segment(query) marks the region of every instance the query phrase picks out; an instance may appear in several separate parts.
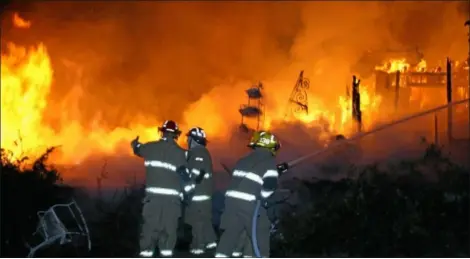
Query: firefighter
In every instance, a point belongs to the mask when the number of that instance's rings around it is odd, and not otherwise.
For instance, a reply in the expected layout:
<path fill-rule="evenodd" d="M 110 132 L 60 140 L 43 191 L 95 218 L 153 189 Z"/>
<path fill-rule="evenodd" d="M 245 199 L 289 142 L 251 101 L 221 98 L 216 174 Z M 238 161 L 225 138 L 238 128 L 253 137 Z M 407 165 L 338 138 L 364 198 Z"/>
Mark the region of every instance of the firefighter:
<path fill-rule="evenodd" d="M 265 131 L 255 132 L 248 146 L 254 150 L 238 161 L 235 166 L 232 173 L 232 178 L 226 193 L 225 210 L 221 219 L 221 229 L 224 230 L 222 234 L 217 248 L 215 257 L 225 257 L 234 256 L 233 252 L 238 253 L 243 252 L 245 257 L 254 256 L 253 249 L 251 245 L 252 235 L 252 219 L 257 200 L 260 200 L 264 205 L 266 200 L 272 195 L 277 187 L 277 183 L 279 175 L 279 170 L 275 160 L 275 156 L 280 147 L 280 144 L 276 137 L 270 133 Z M 258 216 L 257 231 L 257 239 L 260 252 L 263 257 L 269 257 L 270 224 L 265 207 L 261 208 Z M 283 171 L 287 165 L 281 165 Z M 243 251 L 238 250 L 243 247 Z"/>
<path fill-rule="evenodd" d="M 213 176 L 211 155 L 206 147 L 207 143 L 206 133 L 201 127 L 194 127 L 188 131 L 187 136 L 188 153 L 187 157 L 188 165 L 194 189 L 190 197 L 190 201 L 186 210 L 185 222 L 192 226 L 192 236 L 193 236 L 190 253 L 197 255 L 203 254 L 208 249 L 213 249 L 217 246 L 216 237 L 212 223 L 212 208 Z"/>
<path fill-rule="evenodd" d="M 140 243 L 140 257 L 153 257 L 156 246 L 158 247 L 161 257 L 171 257 L 177 240 L 177 234 L 178 220 L 181 215 L 181 202 L 183 196 L 181 182 L 181 175 L 187 174 L 185 150 L 178 146 L 176 142 L 181 133 L 176 122 L 167 119 L 159 129 L 161 135 L 161 139 L 157 141 L 153 141 L 143 144 L 138 141 L 139 136 L 130 143 L 135 155 L 143 158 L 146 169 L 145 195 L 142 212 L 143 220 Z"/>

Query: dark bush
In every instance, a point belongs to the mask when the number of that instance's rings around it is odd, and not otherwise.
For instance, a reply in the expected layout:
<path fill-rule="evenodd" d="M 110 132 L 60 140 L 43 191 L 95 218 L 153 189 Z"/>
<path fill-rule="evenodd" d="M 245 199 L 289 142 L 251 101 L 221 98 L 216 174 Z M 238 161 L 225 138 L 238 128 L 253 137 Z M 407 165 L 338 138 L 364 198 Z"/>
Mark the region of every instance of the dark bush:
<path fill-rule="evenodd" d="M 135 257 L 138 252 L 140 223 L 141 221 L 142 199 L 144 195 L 144 189 L 139 186 L 133 186 L 124 190 L 119 200 L 113 200 L 103 205 L 99 210 L 94 217 L 89 219 L 89 223 L 92 235 L 93 247 L 92 246 L 91 256 L 96 257 Z"/>
<path fill-rule="evenodd" d="M 61 181 L 60 174 L 53 168 L 46 165 L 49 154 L 54 151 L 52 147 L 36 160 L 29 164 L 28 158 L 24 158 L 19 160 L 11 160 L 11 153 L 1 148 L 1 243 L 1 257 L 23 257 L 27 255 L 28 251 L 25 245 L 28 242 L 36 228 L 38 218 L 36 213 L 40 210 L 44 210 L 55 204 L 69 201 L 73 193 L 73 189 L 67 186 L 61 185 Z"/>
<path fill-rule="evenodd" d="M 272 236 L 272 257 L 460 257 L 469 256 L 469 176 L 468 171 L 452 163 L 434 146 L 430 146 L 421 159 L 403 162 L 386 168 L 376 165 L 352 169 L 356 171 L 347 175 L 361 175 L 357 178 L 332 181 L 302 182 L 311 199 L 295 208 L 290 207 L 281 215 L 278 232 Z M 23 169 L 24 161 L 9 161 L 7 152 L 2 150 L 1 178 L 2 206 L 2 256 L 23 257 L 28 253 L 24 245 L 36 227 L 37 221 L 36 212 L 70 199 L 74 193 L 71 188 L 60 185 L 60 175 L 52 168 L 46 167 L 46 159 L 52 149 L 34 163 L 33 169 Z M 92 248 L 89 253 L 83 247 L 78 251 L 67 246 L 57 246 L 48 248 L 37 256 L 134 257 L 138 251 L 140 216 L 142 207 L 143 187 L 135 185 L 122 192 L 120 198 L 105 202 L 87 197 L 80 203 L 98 204 L 97 208 L 86 215 L 92 238 Z M 184 257 L 191 239 L 190 230 L 187 225 L 181 224 L 176 255 Z"/>
<path fill-rule="evenodd" d="M 310 192 L 311 200 L 294 211 L 285 212 L 280 221 L 278 233 L 273 237 L 272 256 L 281 257 L 469 257 L 469 171 L 452 163 L 442 155 L 440 149 L 431 145 L 420 160 L 404 161 L 397 165 L 381 170 L 376 164 L 362 169 L 357 179 L 344 179 L 338 182 L 320 181 L 313 183 L 303 182 Z"/>

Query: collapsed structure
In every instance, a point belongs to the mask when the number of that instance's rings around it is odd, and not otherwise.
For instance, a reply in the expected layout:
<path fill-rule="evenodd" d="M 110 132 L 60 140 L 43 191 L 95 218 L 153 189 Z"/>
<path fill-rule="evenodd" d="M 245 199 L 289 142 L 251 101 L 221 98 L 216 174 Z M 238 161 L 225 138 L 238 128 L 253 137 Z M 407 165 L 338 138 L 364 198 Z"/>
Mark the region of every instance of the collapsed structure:
<path fill-rule="evenodd" d="M 406 64 L 393 69 L 390 62 L 381 67 L 377 68 L 375 72 L 375 80 L 376 92 L 382 96 L 383 100 L 382 104 L 386 107 L 393 107 L 396 113 L 402 110 L 410 111 L 419 108 L 423 108 L 423 99 L 427 96 L 432 98 L 434 103 L 450 103 L 453 101 L 463 99 L 468 96 L 468 66 L 467 62 L 456 62 L 447 58 L 445 69 L 438 67 L 431 69 L 427 69 L 424 61 L 412 68 Z M 449 108 L 447 115 L 447 131 L 449 142 L 452 140 L 454 109 Z M 413 93 L 423 93 L 417 97 Z"/>

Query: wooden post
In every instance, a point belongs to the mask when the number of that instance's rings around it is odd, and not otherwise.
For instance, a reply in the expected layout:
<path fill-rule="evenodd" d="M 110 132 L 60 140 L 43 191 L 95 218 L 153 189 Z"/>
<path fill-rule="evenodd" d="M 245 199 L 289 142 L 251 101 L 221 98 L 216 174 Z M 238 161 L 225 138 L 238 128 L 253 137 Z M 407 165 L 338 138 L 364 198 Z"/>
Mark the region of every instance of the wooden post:
<path fill-rule="evenodd" d="M 437 146 L 439 142 L 438 141 L 438 118 L 436 113 L 434 116 L 434 144 Z"/>
<path fill-rule="evenodd" d="M 357 79 L 356 76 L 353 76 L 352 91 L 352 116 L 354 120 L 357 124 L 358 129 L 358 133 L 362 131 L 362 116 L 360 106 L 360 93 L 359 88 L 360 84 L 360 80 Z"/>
<path fill-rule="evenodd" d="M 447 102 L 448 104 L 452 102 L 452 72 L 451 61 L 448 57 L 447 60 L 447 67 L 446 71 L 447 81 Z M 453 128 L 452 130 L 453 122 L 453 111 L 452 107 L 448 107 L 448 114 L 447 123 L 448 121 L 447 132 L 449 145 L 451 144 L 453 137 Z"/>
<path fill-rule="evenodd" d="M 262 105 L 261 98 L 258 99 L 258 103 L 257 105 L 259 110 L 261 114 L 258 114 L 257 121 L 257 129 L 255 130 L 259 131 L 260 130 L 260 126 L 261 118 L 262 114 L 264 114 L 264 112 L 262 108 Z M 263 85 L 262 85 L 261 81 L 259 81 L 257 86 L 261 94 L 261 89 L 263 89 Z"/>
<path fill-rule="evenodd" d="M 395 86 L 395 111 L 398 111 L 399 103 L 399 99 L 400 83 L 400 71 L 398 70 L 396 71 Z"/>
<path fill-rule="evenodd" d="M 468 49 L 468 55 L 467 64 L 470 68 L 470 20 L 467 20 L 465 24 L 465 26 L 468 26 L 468 44 L 469 42 Z M 468 106 L 468 136 L 470 142 L 470 101 L 469 99 Z M 469 68 L 468 81 L 468 92 L 470 98 L 470 70 Z M 470 17 L 470 1 L 468 5 L 468 9 L 469 7 L 468 13 L 469 19 Z M 470 155 L 470 150 L 469 151 L 469 157 Z M 469 149 L 470 149 L 470 145 L 469 144 Z M 470 157 L 469 158 L 470 160 Z"/>

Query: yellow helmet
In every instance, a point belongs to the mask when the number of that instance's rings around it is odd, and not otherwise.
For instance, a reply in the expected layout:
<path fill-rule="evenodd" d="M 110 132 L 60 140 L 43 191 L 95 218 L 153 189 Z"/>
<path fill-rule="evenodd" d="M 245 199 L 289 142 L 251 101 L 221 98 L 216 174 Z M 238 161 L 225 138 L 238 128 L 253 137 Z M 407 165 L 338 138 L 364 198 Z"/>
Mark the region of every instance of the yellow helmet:
<path fill-rule="evenodd" d="M 256 131 L 253 135 L 248 146 L 249 147 L 253 148 L 258 147 L 266 148 L 270 150 L 273 154 L 274 155 L 276 155 L 277 151 L 279 150 L 281 146 L 280 142 L 272 133 L 265 131 Z"/>

